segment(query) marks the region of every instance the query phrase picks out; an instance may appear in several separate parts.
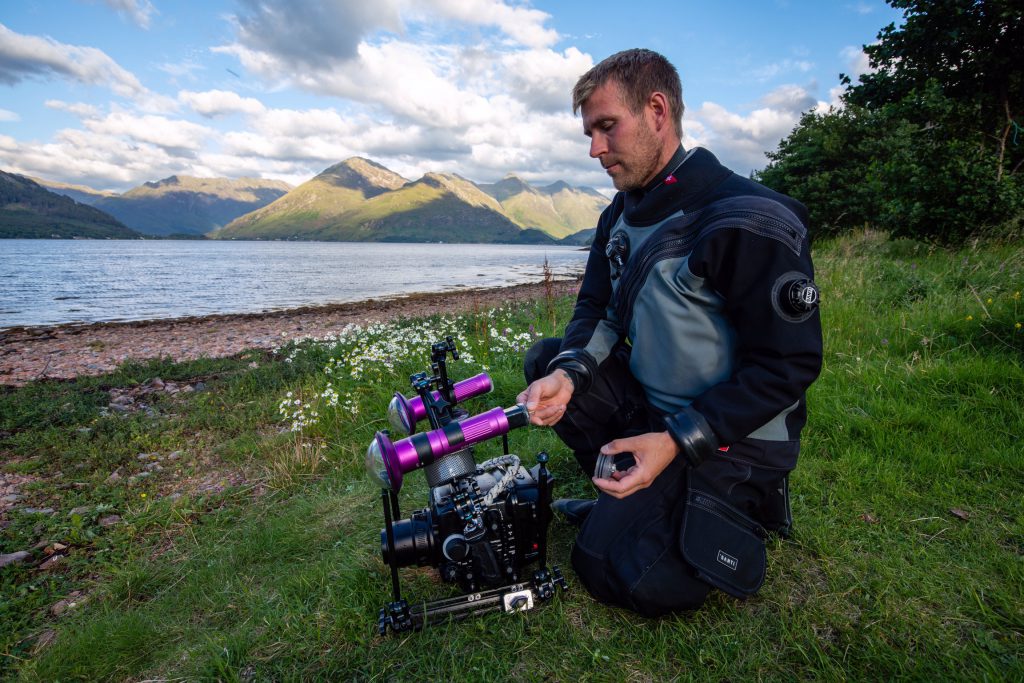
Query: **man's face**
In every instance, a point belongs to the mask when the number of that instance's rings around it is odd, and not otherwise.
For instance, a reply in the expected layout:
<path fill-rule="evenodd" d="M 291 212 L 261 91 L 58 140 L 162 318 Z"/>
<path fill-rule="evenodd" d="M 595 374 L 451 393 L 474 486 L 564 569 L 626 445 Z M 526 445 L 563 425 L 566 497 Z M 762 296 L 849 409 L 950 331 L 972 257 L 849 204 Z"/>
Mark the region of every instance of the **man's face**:
<path fill-rule="evenodd" d="M 634 114 L 625 103 L 618 83 L 612 79 L 595 90 L 581 107 L 585 135 L 591 138 L 590 156 L 598 159 L 612 180 L 616 190 L 625 191 L 642 188 L 651 180 L 661 167 L 661 143 L 655 135 L 647 118 L 647 107 L 638 114 Z"/>

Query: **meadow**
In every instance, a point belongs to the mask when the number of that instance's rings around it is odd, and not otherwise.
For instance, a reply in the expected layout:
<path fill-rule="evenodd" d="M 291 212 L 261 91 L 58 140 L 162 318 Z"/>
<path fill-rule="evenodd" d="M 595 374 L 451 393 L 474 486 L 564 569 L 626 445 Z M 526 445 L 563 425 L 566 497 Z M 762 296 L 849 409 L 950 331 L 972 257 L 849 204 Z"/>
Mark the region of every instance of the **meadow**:
<path fill-rule="evenodd" d="M 954 251 L 863 232 L 814 245 L 825 341 L 824 370 L 808 395 L 810 414 L 799 465 L 790 479 L 795 527 L 791 539 L 770 539 L 768 579 L 758 596 L 743 602 L 716 593 L 701 611 L 651 621 L 595 602 L 576 581 L 568 561 L 574 530 L 556 517 L 549 538 L 550 560 L 565 571 L 571 590 L 531 612 L 489 615 L 399 636 L 377 636 L 377 610 L 390 598 L 389 574 L 379 555 L 380 497 L 364 472 L 363 457 L 394 391 L 408 391 L 408 375 L 428 368 L 430 343 L 452 334 L 463 355 L 449 367 L 456 380 L 487 370 L 496 390 L 469 403 L 470 412 L 511 405 L 522 388 L 521 354 L 538 336 L 557 334 L 571 313 L 571 299 L 548 297 L 528 305 L 358 327 L 328 338 L 293 340 L 273 352 L 251 351 L 227 359 L 127 364 L 111 375 L 0 389 L 0 470 L 21 496 L 5 514 L 0 554 L 29 553 L 0 569 L 0 677 L 18 680 L 370 680 L 563 681 L 732 680 L 1024 680 L 1024 329 L 1024 247 L 1011 244 L 976 244 Z M 511 449 L 529 463 L 541 449 L 550 453 L 558 496 L 590 496 L 590 481 L 576 471 L 572 457 L 548 430 L 525 428 L 509 434 Z M 406 594 L 429 599 L 451 593 L 428 569 L 408 568 L 401 571 Z M 401 494 L 404 514 L 426 504 L 424 478 L 412 472 Z M 478 446 L 478 461 L 500 453 L 500 442 Z"/>

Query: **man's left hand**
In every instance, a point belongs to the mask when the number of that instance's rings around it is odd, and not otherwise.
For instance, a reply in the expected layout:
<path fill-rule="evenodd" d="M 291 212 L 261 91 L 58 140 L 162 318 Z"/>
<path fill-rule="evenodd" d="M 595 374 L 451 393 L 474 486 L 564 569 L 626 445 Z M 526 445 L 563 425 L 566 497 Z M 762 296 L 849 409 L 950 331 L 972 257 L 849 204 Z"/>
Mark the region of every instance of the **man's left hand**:
<path fill-rule="evenodd" d="M 624 473 L 618 473 L 607 479 L 593 478 L 594 485 L 603 492 L 620 499 L 649 486 L 668 466 L 678 453 L 678 447 L 673 439 L 665 432 L 654 432 L 615 440 L 603 446 L 601 452 L 608 455 L 632 451 L 636 464 Z"/>

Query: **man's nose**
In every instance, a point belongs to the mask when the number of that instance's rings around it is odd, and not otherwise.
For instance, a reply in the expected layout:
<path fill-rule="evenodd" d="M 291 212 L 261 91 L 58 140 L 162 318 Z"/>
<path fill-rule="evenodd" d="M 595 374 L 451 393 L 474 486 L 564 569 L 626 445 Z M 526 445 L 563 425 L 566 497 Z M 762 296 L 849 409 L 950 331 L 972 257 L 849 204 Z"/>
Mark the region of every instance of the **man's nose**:
<path fill-rule="evenodd" d="M 591 137 L 590 153 L 588 154 L 593 158 L 598 158 L 607 152 L 607 146 L 605 137 L 597 133 L 593 133 Z"/>

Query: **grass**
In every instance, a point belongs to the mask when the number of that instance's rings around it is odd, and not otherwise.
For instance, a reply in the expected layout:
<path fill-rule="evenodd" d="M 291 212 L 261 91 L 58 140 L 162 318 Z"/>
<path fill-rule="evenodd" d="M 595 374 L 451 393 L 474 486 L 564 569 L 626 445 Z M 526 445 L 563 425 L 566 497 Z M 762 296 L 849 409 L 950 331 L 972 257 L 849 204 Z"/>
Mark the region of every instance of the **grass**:
<path fill-rule="evenodd" d="M 488 367 L 496 392 L 471 402 L 473 412 L 512 403 L 522 384 L 519 362 L 529 327 L 552 335 L 570 315 L 571 301 L 558 300 L 446 319 L 399 321 L 328 340 L 292 342 L 271 355 L 253 351 L 230 359 L 128 365 L 109 376 L 36 384 L 0 392 L 0 447 L 3 476 L 21 481 L 19 507 L 52 508 L 54 514 L 8 510 L 0 553 L 31 550 L 31 561 L 0 568 L 0 677 L 28 680 L 605 680 L 1021 680 L 1024 676 L 1024 460 L 1022 454 L 1024 387 L 1024 248 L 982 244 L 953 253 L 865 233 L 815 246 L 826 344 L 823 375 L 809 393 L 811 415 L 793 484 L 794 538 L 770 541 L 768 579 L 759 596 L 742 603 L 716 593 L 700 612 L 651 621 L 595 603 L 576 582 L 567 561 L 573 530 L 556 521 L 550 534 L 552 560 L 566 570 L 572 591 L 528 614 L 492 615 L 397 638 L 376 637 L 376 611 L 389 597 L 389 580 L 378 551 L 379 493 L 363 474 L 362 455 L 394 390 L 406 390 L 409 374 L 428 367 L 428 343 L 451 332 L 465 354 L 451 369 L 457 379 Z M 510 434 L 512 449 L 527 458 L 548 449 L 559 495 L 587 495 L 590 486 L 549 431 L 528 428 Z M 402 569 L 404 590 L 410 597 L 437 598 L 448 591 L 425 569 Z M 405 515 L 426 503 L 424 478 L 410 473 L 401 497 Z M 110 398 L 126 392 L 136 400 L 125 413 L 109 409 Z M 153 391 L 152 378 L 199 391 Z M 496 443 L 479 447 L 479 460 L 498 452 Z M 44 569 L 47 552 L 64 559 Z M 163 467 L 135 480 L 154 463 Z"/>

